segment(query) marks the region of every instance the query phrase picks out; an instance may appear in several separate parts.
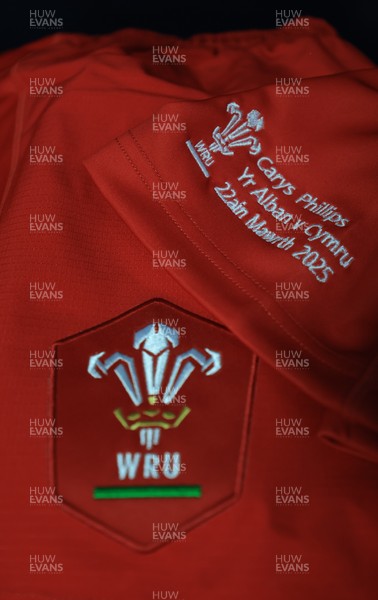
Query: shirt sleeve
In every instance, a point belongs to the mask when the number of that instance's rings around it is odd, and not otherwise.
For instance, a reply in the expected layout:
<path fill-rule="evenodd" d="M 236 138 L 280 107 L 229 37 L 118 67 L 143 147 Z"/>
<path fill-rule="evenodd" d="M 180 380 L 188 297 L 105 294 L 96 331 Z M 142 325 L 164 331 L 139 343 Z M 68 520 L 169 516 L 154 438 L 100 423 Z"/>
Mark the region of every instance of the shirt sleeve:
<path fill-rule="evenodd" d="M 185 259 L 186 268 L 170 268 L 171 275 L 190 292 L 249 347 L 337 417 L 338 426 L 329 421 L 323 438 L 337 437 L 338 443 L 361 455 L 376 454 L 378 417 L 371 395 L 361 383 L 373 359 L 377 328 L 377 286 L 375 282 L 377 210 L 374 200 L 374 158 L 376 154 L 375 117 L 376 69 L 369 69 L 295 81 L 288 78 L 246 92 L 199 101 L 168 104 L 137 127 L 122 134 L 84 163 L 101 191 L 158 260 L 160 250 Z M 360 439 L 357 445 L 339 423 L 353 423 Z M 370 451 L 362 450 L 365 439 Z"/>

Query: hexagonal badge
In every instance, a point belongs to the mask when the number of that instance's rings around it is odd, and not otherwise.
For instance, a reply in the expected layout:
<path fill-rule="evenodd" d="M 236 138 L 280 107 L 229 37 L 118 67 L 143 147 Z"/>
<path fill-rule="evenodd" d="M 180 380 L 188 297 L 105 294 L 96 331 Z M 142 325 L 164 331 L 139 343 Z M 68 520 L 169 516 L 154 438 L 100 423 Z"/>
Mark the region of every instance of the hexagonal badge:
<path fill-rule="evenodd" d="M 58 342 L 54 348 L 63 367 L 55 370 L 53 415 L 64 434 L 53 440 L 54 485 L 64 499 L 63 506 L 77 516 L 139 551 L 151 551 L 170 541 L 186 539 L 187 532 L 234 502 L 241 490 L 244 458 L 246 450 L 255 362 L 253 354 L 235 336 L 222 326 L 181 309 L 163 300 L 153 300 L 103 324 Z"/>

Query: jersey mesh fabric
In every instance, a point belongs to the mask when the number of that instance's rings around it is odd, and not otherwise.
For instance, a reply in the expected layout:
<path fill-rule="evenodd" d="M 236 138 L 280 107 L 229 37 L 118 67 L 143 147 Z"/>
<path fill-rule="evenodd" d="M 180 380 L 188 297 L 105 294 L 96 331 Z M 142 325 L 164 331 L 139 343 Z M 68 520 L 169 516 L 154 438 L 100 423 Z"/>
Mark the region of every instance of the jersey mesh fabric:
<path fill-rule="evenodd" d="M 111 600 L 152 598 L 155 590 L 179 590 L 179 598 L 205 600 L 246 600 L 252 595 L 262 600 L 335 598 L 345 600 L 374 597 L 374 578 L 367 558 L 375 547 L 374 516 L 377 510 L 374 489 L 378 417 L 373 401 L 376 290 L 370 274 L 375 262 L 373 239 L 377 216 L 372 200 L 374 143 L 371 132 L 375 117 L 373 95 L 377 85 L 375 71 L 369 60 L 342 40 L 327 23 L 312 19 L 309 31 L 266 31 L 195 36 L 187 41 L 150 32 L 127 30 L 104 36 L 57 34 L 3 55 L 0 60 L 2 93 L 7 98 L 0 108 L 2 153 L 0 165 L 2 200 L 1 248 L 2 290 L 1 298 L 2 372 L 1 430 L 3 493 L 1 499 L 1 600 Z M 138 554 L 57 508 L 39 509 L 29 506 L 29 487 L 49 484 L 50 441 L 29 438 L 29 420 L 48 416 L 51 397 L 51 371 L 29 369 L 29 352 L 51 348 L 56 341 L 107 321 L 152 298 L 162 298 L 227 327 L 259 357 L 243 491 L 236 504 L 192 531 L 185 543 L 168 545 L 151 554 Z M 343 234 L 358 258 L 350 268 L 339 270 L 330 286 L 314 281 L 302 266 L 299 277 L 310 293 L 311 301 L 284 309 L 272 296 L 274 282 L 288 280 L 299 267 L 244 231 L 225 206 L 220 205 L 184 144 L 188 138 L 197 140 L 225 120 L 225 108 L 230 101 L 263 112 L 266 125 L 262 144 L 267 155 L 292 134 L 307 140 L 312 163 L 304 169 L 282 168 L 287 178 L 296 180 L 299 191 L 313 190 L 323 200 L 331 196 L 352 221 Z M 311 370 L 281 372 L 274 368 L 275 349 L 298 346 L 311 357 Z M 284 104 L 274 96 L 275 79 L 299 77 L 311 88 L 310 98 Z M 151 202 L 151 184 L 174 179 L 189 193 L 186 205 Z M 190 265 L 184 271 L 151 268 L 151 251 L 161 248 L 178 248 Z M 33 576 L 27 571 L 30 554 L 53 554 L 65 567 L 60 576 Z M 300 484 L 312 500 L 307 507 L 276 507 L 275 487 Z M 278 576 L 275 572 L 276 555 L 301 555 L 311 570 L 306 576 Z M 156 135 L 151 128 L 152 114 L 178 114 L 187 127 L 184 133 Z M 60 98 L 32 98 L 29 93 L 30 78 L 52 77 L 64 88 Z M 185 65 L 153 65 L 151 47 L 176 44 L 186 56 Z M 61 302 L 30 302 L 29 285 L 36 282 L 53 282 L 64 294 Z M 276 434 L 276 419 L 300 418 L 310 433 L 305 439 L 280 439 Z M 62 233 L 38 234 L 29 232 L 30 215 L 52 213 L 63 226 Z M 62 165 L 30 165 L 30 146 L 54 146 L 63 157 Z M 215 173 L 215 184 L 223 185 L 223 163 Z M 231 175 L 245 163 L 236 157 Z"/>

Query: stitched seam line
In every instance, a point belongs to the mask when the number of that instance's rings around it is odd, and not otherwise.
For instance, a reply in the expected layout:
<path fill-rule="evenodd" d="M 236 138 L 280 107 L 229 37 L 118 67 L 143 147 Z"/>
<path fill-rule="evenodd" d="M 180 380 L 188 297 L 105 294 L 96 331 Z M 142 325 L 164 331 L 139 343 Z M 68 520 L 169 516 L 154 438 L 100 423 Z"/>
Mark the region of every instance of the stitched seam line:
<path fill-rule="evenodd" d="M 236 263 L 216 244 L 198 224 L 192 216 L 185 210 L 183 206 L 179 204 L 178 207 L 183 214 L 188 218 L 208 242 L 238 271 L 251 281 L 265 293 L 275 302 L 275 299 L 272 293 L 263 285 L 259 281 L 255 280 L 252 276 Z M 162 182 L 164 181 L 162 177 L 157 169 L 137 138 L 134 135 L 132 131 L 128 131 L 135 144 L 151 168 Z M 283 313 L 301 330 L 311 339 L 317 344 L 319 345 L 319 341 L 310 333 L 289 313 L 284 308 L 280 307 Z M 338 354 L 331 348 L 324 344 L 320 344 L 325 348 L 326 351 L 331 353 L 338 357 Z M 349 369 L 344 369 L 341 367 L 335 367 L 336 369 L 345 374 L 349 374 Z M 317 356 L 315 352 L 308 349 L 303 342 L 303 348 L 305 348 L 315 356 Z M 331 366 L 328 362 L 323 363 Z M 324 362 L 323 358 L 319 359 Z M 158 200 L 160 205 L 160 200 Z"/>
<path fill-rule="evenodd" d="M 220 248 L 213 241 L 203 230 L 185 209 L 179 204 L 179 208 L 216 250 L 241 273 L 248 279 L 252 281 L 255 285 L 265 292 L 274 302 L 275 300 L 271 292 L 264 287 L 261 283 L 256 280 L 249 274 L 240 267 Z M 134 135 L 131 130 L 129 133 L 135 144 L 148 163 L 161 181 L 164 181 L 159 172 L 144 149 L 139 141 Z M 317 344 L 319 343 L 314 336 L 306 331 L 303 327 L 291 314 L 287 313 L 285 309 L 281 308 L 285 315 L 289 318 Z M 342 373 L 349 374 L 349 370 L 336 367 L 334 368 Z M 308 349 L 304 343 L 300 345 L 316 356 L 317 356 L 315 352 Z M 328 347 L 324 345 L 324 348 L 329 352 L 334 353 L 334 351 Z M 325 365 L 332 366 L 322 358 L 319 358 Z M 288 331 L 287 333 L 294 339 L 295 339 Z M 160 205 L 164 208 L 158 199 Z M 168 213 L 169 216 L 172 216 Z"/>
<path fill-rule="evenodd" d="M 323 358 L 318 355 L 312 350 L 308 348 L 306 344 L 293 335 L 284 327 L 261 301 L 244 289 L 244 287 L 236 281 L 226 272 L 192 239 L 189 236 L 182 228 L 176 220 L 158 200 L 161 207 L 170 219 L 183 234 L 193 246 L 213 264 L 216 268 L 219 271 L 237 287 L 248 297 L 256 302 L 279 328 L 283 330 L 286 334 L 302 348 L 308 352 L 317 359 L 317 360 L 333 370 L 350 376 L 350 370 L 345 370 L 337 366 L 332 365 Z M 138 176 L 151 193 L 152 189 L 142 174 L 134 163 L 124 147 L 118 138 L 116 138 L 117 144 Z M 161 178 L 160 174 L 155 167 L 152 167 L 155 173 Z M 134 141 L 135 139 L 129 131 L 130 136 Z"/>
<path fill-rule="evenodd" d="M 180 205 L 178 207 L 217 251 L 241 273 L 269 296 L 275 302 L 275 298 L 267 288 L 254 278 L 236 263 L 214 242 L 198 224 L 192 216 Z M 138 139 L 134 137 L 133 132 L 129 131 L 130 135 L 134 141 L 135 144 L 143 155 L 148 163 L 161 181 L 164 181 L 140 143 Z M 316 343 L 319 343 L 314 336 L 307 332 L 299 322 L 281 306 L 281 309 L 284 313 L 289 318 Z M 328 351 L 334 353 L 332 349 L 325 346 Z"/>
<path fill-rule="evenodd" d="M 335 366 L 328 363 L 324 358 L 319 356 L 304 343 L 295 336 L 290 333 L 274 316 L 265 306 L 261 301 L 244 289 L 244 287 L 236 281 L 216 263 L 214 261 L 199 245 L 190 238 L 173 216 L 168 212 L 164 205 L 158 200 L 161 207 L 167 215 L 184 235 L 198 250 L 202 254 L 226 277 L 243 292 L 246 296 L 250 298 L 260 305 L 266 314 L 293 340 L 301 347 L 317 358 L 321 362 L 327 366 L 341 373 L 350 375 L 350 371 Z M 131 159 L 126 150 L 117 137 L 117 140 L 119 146 L 149 191 L 153 191 L 149 184 Z M 153 170 L 158 176 L 160 180 L 162 180 L 161 176 L 149 159 L 147 159 Z M 136 142 L 137 142 L 136 138 L 129 132 L 131 138 Z M 140 151 L 147 157 L 142 147 L 140 147 Z"/>

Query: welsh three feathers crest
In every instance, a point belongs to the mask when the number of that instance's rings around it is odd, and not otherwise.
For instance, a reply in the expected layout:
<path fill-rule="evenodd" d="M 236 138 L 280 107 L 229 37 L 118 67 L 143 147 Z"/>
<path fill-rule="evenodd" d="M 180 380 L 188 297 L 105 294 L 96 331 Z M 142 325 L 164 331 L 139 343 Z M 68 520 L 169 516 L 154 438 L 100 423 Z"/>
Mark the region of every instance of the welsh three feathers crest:
<path fill-rule="evenodd" d="M 118 378 L 134 407 L 133 411 L 126 414 L 123 408 L 114 409 L 114 415 L 125 429 L 132 431 L 139 430 L 139 443 L 148 449 L 159 443 L 161 431 L 178 427 L 192 410 L 187 405 L 177 413 L 169 409 L 187 380 L 198 367 L 205 376 L 211 376 L 222 368 L 221 353 L 207 348 L 202 351 L 192 348 L 175 356 L 172 370 L 168 372 L 168 366 L 171 355 L 180 344 L 179 332 L 172 328 L 157 322 L 153 322 L 135 333 L 133 348 L 140 351 L 140 361 L 143 368 L 147 397 L 143 397 L 142 386 L 137 374 L 136 360 L 132 357 L 117 351 L 105 359 L 105 351 L 90 356 L 88 364 L 88 373 L 97 380 L 113 372 Z"/>
<path fill-rule="evenodd" d="M 226 110 L 231 116 L 228 124 L 223 128 L 219 125 L 214 129 L 212 134 L 213 142 L 207 145 L 202 139 L 195 144 L 188 140 L 186 144 L 192 155 L 206 177 L 209 177 L 208 167 L 212 166 L 215 160 L 214 156 L 217 152 L 225 156 L 233 156 L 236 150 L 241 147 L 248 147 L 249 154 L 256 155 L 260 153 L 262 148 L 259 140 L 254 134 L 264 128 L 264 118 L 258 110 L 253 109 L 244 117 L 243 112 L 238 103 L 232 102 L 227 105 Z"/>
<path fill-rule="evenodd" d="M 232 102 L 227 105 L 227 110 L 232 116 L 227 126 L 222 131 L 219 126 L 214 129 L 213 134 L 214 141 L 209 148 L 212 152 L 220 152 L 225 155 L 233 155 L 235 148 L 242 146 L 249 146 L 249 153 L 253 155 L 258 154 L 261 150 L 261 145 L 257 138 L 250 133 L 260 131 L 264 126 L 264 119 L 258 110 L 254 109 L 249 112 L 243 122 L 243 114 L 239 106 L 236 102 Z"/>

